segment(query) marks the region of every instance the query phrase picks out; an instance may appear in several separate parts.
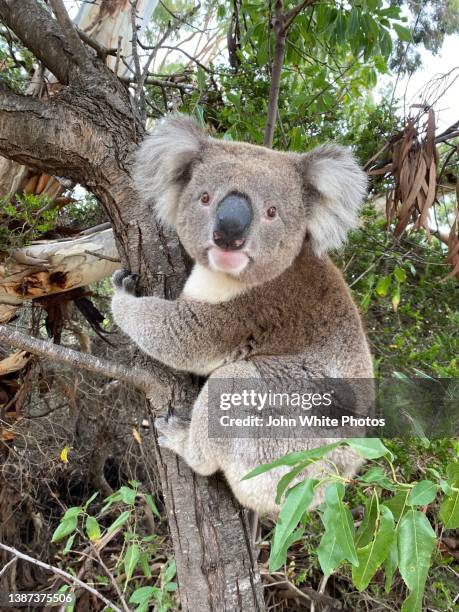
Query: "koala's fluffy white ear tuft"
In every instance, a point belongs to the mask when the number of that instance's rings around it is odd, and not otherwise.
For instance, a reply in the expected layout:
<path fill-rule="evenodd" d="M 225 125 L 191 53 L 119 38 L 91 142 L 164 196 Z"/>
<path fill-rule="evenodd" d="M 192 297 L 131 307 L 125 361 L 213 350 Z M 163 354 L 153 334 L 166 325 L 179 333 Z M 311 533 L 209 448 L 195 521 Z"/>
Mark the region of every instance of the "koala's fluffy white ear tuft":
<path fill-rule="evenodd" d="M 344 243 L 348 231 L 356 227 L 358 222 L 358 213 L 367 189 L 367 176 L 359 167 L 351 151 L 343 146 L 331 144 L 321 146 L 301 156 L 303 173 L 308 203 L 308 231 L 313 249 L 318 256 L 323 255 L 326 251 L 338 248 Z M 314 191 L 318 191 L 321 196 L 317 199 L 314 195 Z M 313 188 L 308 195 L 308 185 Z"/>
<path fill-rule="evenodd" d="M 158 122 L 142 144 L 137 154 L 134 171 L 134 179 L 136 188 L 145 200 L 153 202 L 158 219 L 166 225 L 174 227 L 177 211 L 177 205 L 180 191 L 190 178 L 192 164 L 199 158 L 208 138 L 195 121 L 186 115 L 171 114 Z"/>

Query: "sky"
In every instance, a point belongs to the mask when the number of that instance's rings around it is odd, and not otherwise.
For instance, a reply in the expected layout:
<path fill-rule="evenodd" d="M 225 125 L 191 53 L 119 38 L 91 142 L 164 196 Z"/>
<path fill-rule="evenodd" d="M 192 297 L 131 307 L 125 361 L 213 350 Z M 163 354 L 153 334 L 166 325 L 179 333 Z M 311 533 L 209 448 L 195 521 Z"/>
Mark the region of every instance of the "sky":
<path fill-rule="evenodd" d="M 444 130 L 459 119 L 459 35 L 452 35 L 445 38 L 444 44 L 439 54 L 435 56 L 426 50 L 421 53 L 423 63 L 422 67 L 415 72 L 410 79 L 405 78 L 400 80 L 397 86 L 394 99 L 399 101 L 403 104 L 403 99 L 407 101 L 407 108 L 410 103 L 425 103 L 429 99 L 437 97 L 427 85 L 437 77 L 450 73 L 448 78 L 442 80 L 441 88 L 449 87 L 436 106 L 437 129 Z M 382 83 L 393 82 L 393 75 L 384 78 Z"/>

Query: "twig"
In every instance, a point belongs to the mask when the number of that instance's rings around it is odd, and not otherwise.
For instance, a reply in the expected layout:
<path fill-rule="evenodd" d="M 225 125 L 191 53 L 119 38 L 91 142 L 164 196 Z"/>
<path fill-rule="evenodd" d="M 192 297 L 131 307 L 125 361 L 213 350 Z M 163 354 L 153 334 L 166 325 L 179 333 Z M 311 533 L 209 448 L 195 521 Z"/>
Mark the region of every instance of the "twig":
<path fill-rule="evenodd" d="M 116 58 L 114 69 L 114 74 L 118 76 L 119 65 L 120 63 L 121 50 L 122 40 L 123 36 L 119 36 L 118 39 L 117 47 Z"/>
<path fill-rule="evenodd" d="M 94 588 L 85 583 L 69 573 L 61 569 L 48 564 L 23 553 L 16 549 L 0 542 L 0 548 L 12 554 L 15 558 L 19 558 L 61 576 L 67 580 L 77 584 L 82 588 L 88 591 L 102 601 L 116 612 L 122 612 L 119 608 Z"/>
<path fill-rule="evenodd" d="M 76 366 L 78 368 L 99 373 L 111 378 L 120 379 L 134 385 L 148 393 L 155 385 L 154 374 L 139 368 L 130 368 L 84 353 L 77 351 L 32 337 L 13 330 L 4 325 L 0 325 L 0 340 L 2 340 L 11 346 L 25 350 L 36 355 L 50 358 L 51 360 L 65 363 Z"/>
<path fill-rule="evenodd" d="M 6 563 L 0 571 L 0 577 L 5 573 L 9 566 L 16 562 L 18 558 L 14 557 L 11 560 Z"/>
<path fill-rule="evenodd" d="M 122 261 L 118 258 L 110 257 L 111 256 L 103 255 L 99 254 L 99 253 L 88 250 L 84 250 L 84 253 L 91 255 L 97 258 L 110 261 L 115 263 L 119 263 Z"/>
<path fill-rule="evenodd" d="M 75 27 L 78 35 L 84 43 L 85 43 L 89 46 L 96 51 L 97 55 L 104 61 L 108 55 L 114 56 L 117 55 L 118 48 L 108 48 L 98 42 L 89 36 L 84 31 L 77 27 Z"/>
<path fill-rule="evenodd" d="M 99 563 L 107 575 L 118 596 L 123 608 L 127 612 L 131 612 L 116 581 L 113 575 L 103 561 L 99 551 L 96 546 L 91 543 L 91 548 L 96 555 Z"/>

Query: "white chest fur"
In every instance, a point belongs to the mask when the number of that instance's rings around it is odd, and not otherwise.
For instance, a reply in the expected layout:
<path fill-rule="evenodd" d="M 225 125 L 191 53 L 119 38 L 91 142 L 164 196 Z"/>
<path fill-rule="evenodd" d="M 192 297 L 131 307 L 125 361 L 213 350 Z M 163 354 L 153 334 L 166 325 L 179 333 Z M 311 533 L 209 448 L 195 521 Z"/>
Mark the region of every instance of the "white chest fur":
<path fill-rule="evenodd" d="M 227 301 L 246 291 L 246 285 L 240 281 L 225 274 L 208 269 L 199 264 L 195 264 L 191 274 L 186 283 L 182 293 L 183 297 L 214 304 Z"/>

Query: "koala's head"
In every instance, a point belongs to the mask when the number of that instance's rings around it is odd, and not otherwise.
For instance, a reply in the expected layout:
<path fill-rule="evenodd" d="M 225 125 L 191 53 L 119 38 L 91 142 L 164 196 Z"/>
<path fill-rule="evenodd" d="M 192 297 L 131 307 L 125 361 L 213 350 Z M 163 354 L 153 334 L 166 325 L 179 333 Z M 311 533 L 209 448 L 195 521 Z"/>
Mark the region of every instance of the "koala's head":
<path fill-rule="evenodd" d="M 347 149 L 334 145 L 325 145 L 305 154 L 283 153 L 244 143 L 219 140 L 207 136 L 191 118 L 180 115 L 172 115 L 157 124 L 152 134 L 146 138 L 138 154 L 135 175 L 137 188 L 144 197 L 154 203 L 156 213 L 161 222 L 174 228 L 188 253 L 195 261 L 213 270 L 237 277 L 247 284 L 259 284 L 277 276 L 290 266 L 301 250 L 305 240 L 309 240 L 313 252 L 318 256 L 341 245 L 348 230 L 356 226 L 358 210 L 365 192 L 366 178 Z"/>

